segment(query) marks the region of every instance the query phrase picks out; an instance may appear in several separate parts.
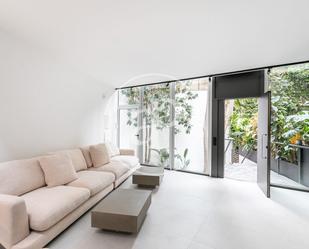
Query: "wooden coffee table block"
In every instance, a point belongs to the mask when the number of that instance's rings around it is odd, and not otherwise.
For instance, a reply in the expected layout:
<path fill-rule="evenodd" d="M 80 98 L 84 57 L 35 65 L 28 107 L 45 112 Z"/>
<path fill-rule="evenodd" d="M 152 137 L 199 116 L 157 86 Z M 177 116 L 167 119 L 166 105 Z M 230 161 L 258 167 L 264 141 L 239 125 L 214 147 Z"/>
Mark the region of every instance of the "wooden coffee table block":
<path fill-rule="evenodd" d="M 164 169 L 160 167 L 140 167 L 140 168 L 136 170 L 133 174 L 132 179 L 132 183 L 134 184 L 138 184 L 139 186 L 148 187 L 155 187 L 160 185 L 163 179 L 164 173 Z"/>
<path fill-rule="evenodd" d="M 151 203 L 151 191 L 146 190 L 124 189 L 117 189 L 99 203 L 94 209 L 91 214 L 91 219 L 92 227 L 109 230 L 122 232 L 133 233 L 137 233 L 140 229 L 146 216 L 147 211 Z"/>

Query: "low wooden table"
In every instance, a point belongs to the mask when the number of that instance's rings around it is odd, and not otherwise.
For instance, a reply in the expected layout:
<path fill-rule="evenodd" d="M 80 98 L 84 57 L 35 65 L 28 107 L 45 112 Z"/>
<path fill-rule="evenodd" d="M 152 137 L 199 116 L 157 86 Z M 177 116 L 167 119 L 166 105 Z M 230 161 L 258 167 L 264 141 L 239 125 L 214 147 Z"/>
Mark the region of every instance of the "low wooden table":
<path fill-rule="evenodd" d="M 91 221 L 92 227 L 109 230 L 123 232 L 133 233 L 137 233 L 140 229 L 143 222 L 146 216 L 147 211 L 151 203 L 151 191 L 147 190 L 123 189 L 120 188 L 116 190 L 109 195 L 98 204 L 91 213 Z"/>
<path fill-rule="evenodd" d="M 155 187 L 160 185 L 163 179 L 164 173 L 164 168 L 160 167 L 150 167 L 144 166 L 142 167 L 141 167 L 134 172 L 132 178 L 132 182 L 133 184 L 137 184 L 142 187 Z"/>

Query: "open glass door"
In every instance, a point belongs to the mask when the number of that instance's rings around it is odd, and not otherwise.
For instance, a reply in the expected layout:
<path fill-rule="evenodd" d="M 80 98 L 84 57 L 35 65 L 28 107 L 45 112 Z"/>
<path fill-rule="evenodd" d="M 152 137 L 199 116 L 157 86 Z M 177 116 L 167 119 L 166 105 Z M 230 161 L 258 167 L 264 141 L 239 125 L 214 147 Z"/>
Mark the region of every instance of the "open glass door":
<path fill-rule="evenodd" d="M 258 98 L 258 117 L 257 150 L 257 182 L 259 186 L 266 196 L 270 198 L 270 109 L 271 103 L 270 96 L 270 92 L 267 92 Z"/>

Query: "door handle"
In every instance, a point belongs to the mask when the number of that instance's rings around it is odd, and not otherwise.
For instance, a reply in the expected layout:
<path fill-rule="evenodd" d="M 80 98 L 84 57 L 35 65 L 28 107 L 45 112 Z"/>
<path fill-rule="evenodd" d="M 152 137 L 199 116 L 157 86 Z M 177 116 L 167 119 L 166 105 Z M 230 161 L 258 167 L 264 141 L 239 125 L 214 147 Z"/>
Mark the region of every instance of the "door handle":
<path fill-rule="evenodd" d="M 218 138 L 214 137 L 213 136 L 212 141 L 213 146 L 217 146 L 217 139 Z"/>
<path fill-rule="evenodd" d="M 262 157 L 265 159 L 269 158 L 268 157 L 268 134 L 263 134 L 262 137 Z"/>

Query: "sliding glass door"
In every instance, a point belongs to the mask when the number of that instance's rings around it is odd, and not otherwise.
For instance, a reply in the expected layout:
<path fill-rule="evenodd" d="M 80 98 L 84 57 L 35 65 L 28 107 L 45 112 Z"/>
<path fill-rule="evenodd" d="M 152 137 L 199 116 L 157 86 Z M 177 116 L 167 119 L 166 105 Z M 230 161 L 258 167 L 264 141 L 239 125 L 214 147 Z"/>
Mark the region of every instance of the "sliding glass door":
<path fill-rule="evenodd" d="M 120 147 L 134 147 L 134 142 L 139 141 L 136 146 L 141 163 L 145 165 L 168 168 L 176 170 L 195 172 L 207 174 L 207 153 L 208 139 L 207 135 L 209 119 L 207 115 L 208 91 L 208 78 L 191 80 L 137 87 L 119 90 L 118 125 L 118 139 Z"/>
<path fill-rule="evenodd" d="M 174 132 L 175 136 L 175 154 L 174 169 L 202 173 L 206 173 L 207 159 L 206 154 L 207 146 L 205 143 L 205 132 L 208 127 L 208 120 L 206 110 L 208 94 L 208 78 L 179 82 L 177 82 L 175 86 L 175 128 Z"/>

